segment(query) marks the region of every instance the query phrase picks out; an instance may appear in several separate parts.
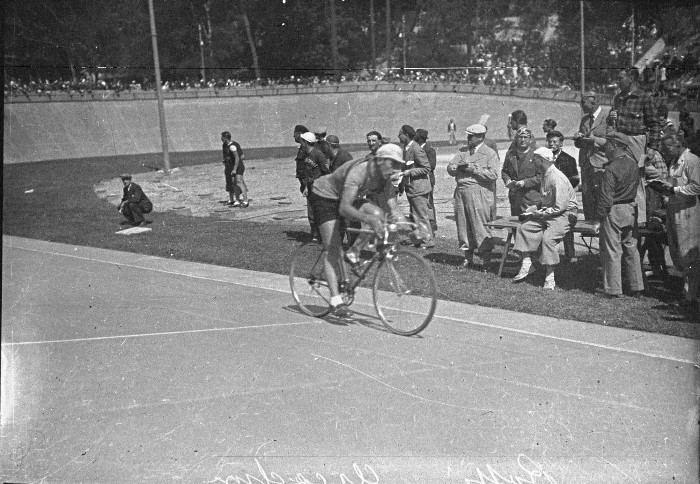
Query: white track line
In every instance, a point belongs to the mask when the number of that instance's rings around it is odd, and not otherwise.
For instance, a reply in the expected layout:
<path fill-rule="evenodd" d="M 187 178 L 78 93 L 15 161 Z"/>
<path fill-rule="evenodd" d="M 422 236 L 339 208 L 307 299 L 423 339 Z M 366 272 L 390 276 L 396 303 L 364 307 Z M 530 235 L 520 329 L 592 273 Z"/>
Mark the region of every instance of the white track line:
<path fill-rule="evenodd" d="M 152 333 L 107 336 L 101 337 L 80 338 L 55 340 L 20 342 L 12 342 L 2 343 L 2 346 L 18 346 L 29 345 L 48 344 L 67 343 L 91 341 L 136 338 L 189 334 L 222 331 L 232 331 L 248 329 L 260 329 L 276 327 L 282 327 L 300 325 L 319 324 L 321 320 L 313 321 L 260 325 L 202 329 Z"/>
<path fill-rule="evenodd" d="M 568 338 L 502 326 L 435 314 L 435 318 L 505 331 L 585 346 L 653 358 L 689 364 L 698 366 L 699 361 L 672 357 L 648 352 Z M 56 252 L 19 247 L 3 243 L 4 247 L 39 253 L 76 259 L 144 270 L 216 282 L 223 282 L 244 287 L 257 288 L 263 287 L 258 285 L 219 279 L 186 273 L 117 262 Z M 287 293 L 287 289 L 263 288 L 267 290 L 283 293 Z M 103 339 L 117 339 L 121 337 L 104 337 Z M 313 322 L 291 323 L 292 324 L 310 324 Z M 3 343 L 3 347 L 7 344 L 23 344 L 21 343 Z M 199 332 L 208 330 L 194 330 L 190 332 Z M 58 340 L 55 342 L 69 341 L 71 340 Z M 146 256 L 150 258 L 158 259 L 154 256 Z M 235 328 L 226 328 L 221 330 L 237 329 Z M 133 335 L 130 337 L 138 337 L 141 335 Z M 256 325 L 249 328 L 258 328 Z M 38 344 L 43 342 L 36 342 L 32 344 Z M 171 333 L 160 333 L 166 335 Z M 155 333 L 150 336 L 158 335 Z"/>

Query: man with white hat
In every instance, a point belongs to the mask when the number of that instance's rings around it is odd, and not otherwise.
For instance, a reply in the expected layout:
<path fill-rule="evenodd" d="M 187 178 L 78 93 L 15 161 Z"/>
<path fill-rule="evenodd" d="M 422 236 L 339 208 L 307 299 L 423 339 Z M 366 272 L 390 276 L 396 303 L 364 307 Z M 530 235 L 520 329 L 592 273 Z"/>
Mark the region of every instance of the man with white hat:
<path fill-rule="evenodd" d="M 323 175 L 330 173 L 328 166 L 328 161 L 322 152 L 315 147 L 317 139 L 314 133 L 308 132 L 300 134 L 300 141 L 301 149 L 304 153 L 303 171 L 301 180 L 303 188 L 302 193 L 307 198 L 314 181 Z M 318 239 L 319 235 L 318 230 L 318 224 L 315 220 L 313 210 L 307 201 L 307 214 L 311 230 L 311 234 L 314 239 Z"/>
<path fill-rule="evenodd" d="M 466 129 L 468 150 L 458 152 L 447 167 L 448 173 L 455 178 L 457 185 L 454 194 L 454 209 L 458 240 L 461 250 L 465 253 L 465 266 L 485 269 L 489 261 L 493 243 L 491 230 L 483 224 L 494 219 L 496 214 L 496 183 L 500 169 L 500 163 L 496 152 L 485 144 L 486 127 L 480 124 L 473 124 Z"/>
<path fill-rule="evenodd" d="M 576 224 L 578 208 L 576 194 L 569 180 L 554 164 L 554 156 L 551 150 L 547 148 L 538 148 L 533 155 L 533 159 L 538 175 L 542 176 L 540 191 L 541 195 L 541 202 L 537 205 L 530 206 L 520 217 L 521 221 L 517 231 L 514 249 L 522 254 L 522 263 L 519 273 L 514 277 L 513 282 L 519 282 L 535 272 L 531 259 L 531 253 L 536 252 L 541 245 L 540 263 L 546 267 L 546 275 L 544 289 L 555 289 L 554 268 L 561 260 L 557 249 L 568 231 Z"/>
<path fill-rule="evenodd" d="M 395 182 L 404 169 L 406 164 L 403 156 L 403 149 L 395 144 L 386 144 L 377 149 L 376 156 L 362 158 L 345 163 L 332 173 L 317 179 L 313 185 L 308 199 L 314 213 L 325 249 L 324 269 L 331 294 L 331 304 L 338 313 L 342 313 L 343 299 L 339 293 L 337 273 L 341 255 L 340 217 L 346 218 L 351 221 L 361 222 L 364 227 L 372 229 L 377 235 L 383 236 L 386 224 L 398 217 Z M 363 233 L 347 251 L 346 256 L 351 263 L 358 263 L 360 250 L 367 244 L 369 238 Z"/>

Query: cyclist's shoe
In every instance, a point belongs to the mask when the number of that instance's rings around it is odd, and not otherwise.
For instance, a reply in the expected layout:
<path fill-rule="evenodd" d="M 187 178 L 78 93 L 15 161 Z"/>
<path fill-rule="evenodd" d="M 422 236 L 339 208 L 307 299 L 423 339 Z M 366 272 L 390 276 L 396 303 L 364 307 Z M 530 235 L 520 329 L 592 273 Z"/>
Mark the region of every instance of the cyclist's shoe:
<path fill-rule="evenodd" d="M 243 201 L 245 202 L 241 202 L 240 205 L 241 208 L 245 208 L 249 207 L 249 202 L 247 201 Z"/>
<path fill-rule="evenodd" d="M 344 304 L 339 304 L 341 305 L 331 307 L 331 312 L 330 314 L 336 317 L 341 318 L 347 318 L 351 317 L 352 313 L 348 307 Z"/>

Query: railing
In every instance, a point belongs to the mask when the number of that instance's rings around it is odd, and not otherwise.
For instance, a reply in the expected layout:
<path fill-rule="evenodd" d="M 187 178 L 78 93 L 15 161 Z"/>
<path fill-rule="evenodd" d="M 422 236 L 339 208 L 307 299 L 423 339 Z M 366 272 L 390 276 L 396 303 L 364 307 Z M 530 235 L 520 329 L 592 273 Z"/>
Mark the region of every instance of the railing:
<path fill-rule="evenodd" d="M 199 88 L 184 90 L 163 91 L 164 100 L 184 99 L 269 96 L 367 92 L 449 92 L 461 94 L 479 94 L 572 102 L 579 103 L 581 92 L 569 90 L 515 88 L 504 86 L 493 86 L 453 83 L 415 83 L 363 82 L 356 83 L 304 86 L 284 86 L 213 88 Z M 71 92 L 59 91 L 39 93 L 5 93 L 5 103 L 63 102 L 88 101 L 111 101 L 156 100 L 156 91 L 128 90 L 121 91 L 105 90 L 96 90 L 88 92 Z M 610 94 L 600 94 L 598 100 L 600 105 L 611 105 L 613 96 Z M 687 108 L 692 112 L 700 112 L 700 102 L 687 102 Z M 669 106 L 672 111 L 675 106 Z"/>

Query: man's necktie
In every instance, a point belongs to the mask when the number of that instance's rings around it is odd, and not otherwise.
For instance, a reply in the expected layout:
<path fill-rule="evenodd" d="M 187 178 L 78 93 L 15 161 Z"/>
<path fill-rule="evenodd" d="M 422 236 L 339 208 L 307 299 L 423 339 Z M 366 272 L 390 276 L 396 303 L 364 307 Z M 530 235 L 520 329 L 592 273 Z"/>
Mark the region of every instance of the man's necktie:
<path fill-rule="evenodd" d="M 475 149 L 474 148 L 470 148 L 469 150 L 470 156 L 474 154 L 475 153 Z"/>

